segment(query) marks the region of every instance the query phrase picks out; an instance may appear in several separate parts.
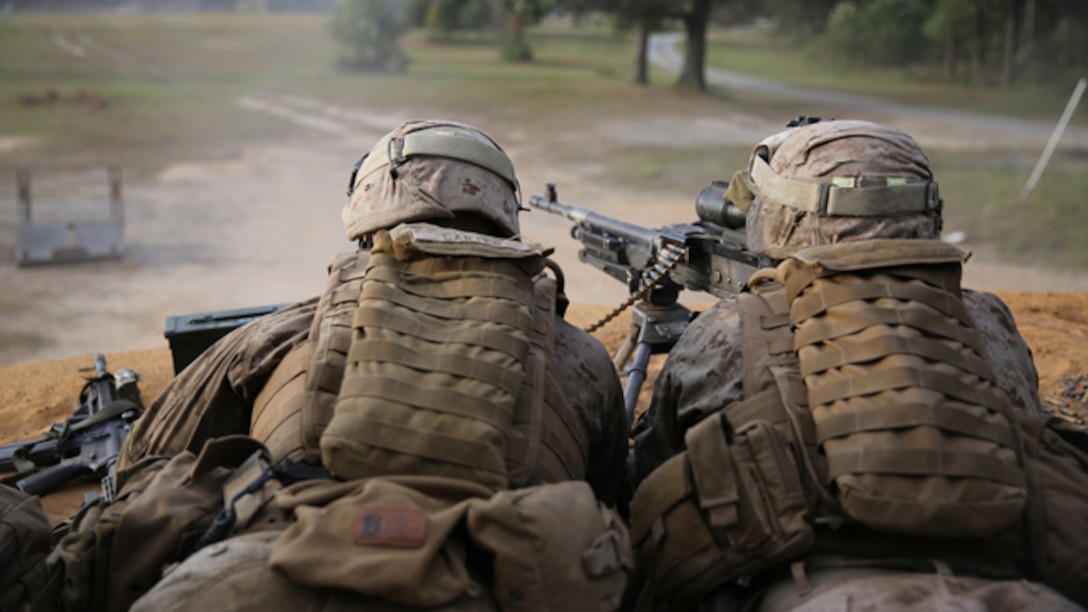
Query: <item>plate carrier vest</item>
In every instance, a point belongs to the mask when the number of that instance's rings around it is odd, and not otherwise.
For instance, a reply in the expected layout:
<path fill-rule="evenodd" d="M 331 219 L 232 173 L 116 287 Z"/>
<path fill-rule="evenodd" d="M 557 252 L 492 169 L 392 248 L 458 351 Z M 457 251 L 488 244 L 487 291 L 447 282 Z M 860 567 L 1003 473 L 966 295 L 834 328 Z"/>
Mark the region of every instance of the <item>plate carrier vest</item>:
<path fill-rule="evenodd" d="M 1024 507 L 1026 490 L 1016 423 L 1010 400 L 997 386 L 983 343 L 961 299 L 960 276 L 963 252 L 937 240 L 872 240 L 808 248 L 793 254 L 776 269 L 756 272 L 740 299 L 744 399 L 726 406 L 687 431 L 686 451 L 663 463 L 641 483 L 631 504 L 633 544 L 664 597 L 678 606 L 692 605 L 717 584 L 747 577 L 816 552 L 863 556 L 940 557 L 964 539 L 985 540 L 1015 523 Z M 902 549 L 901 543 L 917 540 L 921 551 Z M 995 561 L 955 553 L 967 562 Z M 847 538 L 861 531 L 865 538 Z"/>
<path fill-rule="evenodd" d="M 391 435 L 371 437 L 375 412 L 385 421 L 391 406 L 425 421 L 420 431 L 435 430 L 433 415 L 465 404 L 418 393 L 426 387 L 447 389 L 459 384 L 472 406 L 490 405 L 491 419 L 501 423 L 480 423 L 472 409 L 461 415 L 440 414 L 439 420 L 463 419 L 453 429 L 491 435 L 473 458 L 485 457 L 472 475 L 467 471 L 445 473 L 486 483 L 493 488 L 517 487 L 585 478 L 588 460 L 588 435 L 579 415 L 569 404 L 554 377 L 552 369 L 559 286 L 546 272 L 546 252 L 514 243 L 423 224 L 405 224 L 376 236 L 374 250 L 339 255 L 330 267 L 329 281 L 317 308 L 309 338 L 288 353 L 254 402 L 251 433 L 268 447 L 275 461 L 287 457 L 335 469 L 322 460 L 322 436 L 331 423 L 344 388 L 370 413 L 365 425 L 345 413 L 324 444 L 334 446 L 380 443 Z M 460 333 L 495 340 L 490 344 L 518 352 L 516 359 L 493 348 L 452 341 L 436 344 L 421 334 L 456 334 L 456 324 L 476 326 L 475 330 L 463 327 Z M 480 287 L 489 284 L 513 295 L 506 304 L 479 306 L 490 300 Z M 385 466 L 403 474 L 427 472 L 413 459 Z M 363 363 L 354 382 L 344 382 L 347 365 Z M 362 477 L 363 469 L 339 467 L 347 478 Z M 423 433 L 416 448 L 435 449 Z M 362 341 L 353 349 L 353 330 Z M 402 404 L 404 390 L 415 396 Z M 480 378 L 494 372 L 493 384 Z M 475 312 L 458 304 L 472 302 Z M 465 455 L 451 455 L 463 465 Z M 379 315 L 384 311 L 394 312 L 388 319 Z"/>

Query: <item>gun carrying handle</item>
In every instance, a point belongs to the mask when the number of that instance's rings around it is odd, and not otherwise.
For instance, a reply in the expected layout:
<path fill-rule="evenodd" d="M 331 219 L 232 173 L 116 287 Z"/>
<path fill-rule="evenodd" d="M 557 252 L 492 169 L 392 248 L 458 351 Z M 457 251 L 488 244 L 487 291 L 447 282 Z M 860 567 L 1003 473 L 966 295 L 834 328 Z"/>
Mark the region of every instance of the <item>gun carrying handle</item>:
<path fill-rule="evenodd" d="M 63 463 L 50 467 L 20 480 L 15 483 L 16 488 L 33 495 L 42 495 L 57 490 L 78 476 L 93 473 L 93 469 L 81 463 L 73 462 L 71 463 Z"/>

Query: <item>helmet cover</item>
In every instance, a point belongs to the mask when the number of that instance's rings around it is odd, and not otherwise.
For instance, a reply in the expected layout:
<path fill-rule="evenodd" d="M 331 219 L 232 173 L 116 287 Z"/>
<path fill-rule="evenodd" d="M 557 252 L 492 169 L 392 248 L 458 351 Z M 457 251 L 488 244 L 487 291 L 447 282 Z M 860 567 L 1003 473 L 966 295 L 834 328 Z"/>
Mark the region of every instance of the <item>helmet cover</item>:
<path fill-rule="evenodd" d="M 382 137 L 357 166 L 349 188 L 349 200 L 342 210 L 343 223 L 349 240 L 355 240 L 380 229 L 389 229 L 401 223 L 450 219 L 459 214 L 476 214 L 494 223 L 505 238 L 520 234 L 518 219 L 518 187 L 512 163 L 496 142 L 475 127 L 449 120 L 415 120 L 406 122 Z"/>
<path fill-rule="evenodd" d="M 829 182 L 837 178 L 872 179 L 876 178 L 933 181 L 928 158 L 914 139 L 897 129 L 872 122 L 855 120 L 829 120 L 790 129 L 784 136 L 776 135 L 776 147 L 758 147 L 752 155 L 769 155 L 769 168 L 781 177 L 817 183 Z M 942 211 L 939 205 L 923 212 L 882 216 L 822 216 L 811 212 L 801 205 L 757 191 L 754 202 L 748 210 L 746 227 L 749 249 L 778 259 L 793 250 L 811 246 L 877 238 L 939 239 Z"/>

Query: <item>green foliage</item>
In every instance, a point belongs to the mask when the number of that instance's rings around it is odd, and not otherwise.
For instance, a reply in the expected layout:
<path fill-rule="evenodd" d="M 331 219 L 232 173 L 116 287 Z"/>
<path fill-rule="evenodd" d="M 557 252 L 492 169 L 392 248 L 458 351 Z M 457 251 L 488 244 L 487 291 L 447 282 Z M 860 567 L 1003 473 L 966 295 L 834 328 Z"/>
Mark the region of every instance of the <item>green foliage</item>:
<path fill-rule="evenodd" d="M 499 0 L 499 3 L 505 8 L 516 13 L 524 24 L 529 25 L 538 23 L 555 8 L 557 4 L 557 0 Z"/>
<path fill-rule="evenodd" d="M 850 0 L 846 0 L 836 5 L 829 15 L 826 30 L 821 41 L 821 47 L 840 65 L 855 68 L 863 68 L 871 66 L 900 66 L 923 61 L 929 58 L 927 40 L 923 30 L 930 12 L 924 0 L 876 0 L 860 5 Z"/>
<path fill-rule="evenodd" d="M 408 59 L 397 45 L 397 40 L 403 29 L 399 17 L 394 11 L 387 0 L 341 0 L 332 18 L 332 35 L 340 46 L 338 65 L 343 69 L 354 72 L 376 72 L 399 73 L 407 69 Z"/>
<path fill-rule="evenodd" d="M 835 60 L 846 63 L 850 67 L 863 59 L 862 53 L 866 45 L 860 29 L 863 21 L 862 12 L 854 2 L 846 1 L 836 5 L 828 17 L 826 31 L 823 37 L 823 45 Z"/>
<path fill-rule="evenodd" d="M 806 42 L 823 33 L 827 24 L 829 14 L 839 0 L 768 0 L 767 13 L 774 18 L 779 32 L 785 35 L 795 42 Z"/>
<path fill-rule="evenodd" d="M 425 27 L 427 16 L 430 10 L 432 4 L 432 0 L 403 0 L 402 9 L 403 20 L 407 27 L 415 27 L 413 28 Z"/>
<path fill-rule="evenodd" d="M 500 56 L 504 61 L 513 62 L 530 62 L 533 58 L 532 50 L 529 44 L 524 40 L 510 40 L 503 43 L 500 50 Z"/>
<path fill-rule="evenodd" d="M 464 31 L 479 32 L 494 26 L 493 8 L 491 3 L 486 0 L 430 0 L 424 20 L 422 25 L 440 40 L 448 38 L 455 33 Z"/>
<path fill-rule="evenodd" d="M 1080 21 L 1067 17 L 1060 20 L 1052 32 L 1046 44 L 1049 48 L 1042 54 L 1051 57 L 1060 66 L 1071 68 L 1085 66 L 1088 55 L 1088 22 Z"/>
<path fill-rule="evenodd" d="M 461 20 L 462 26 L 468 29 L 478 31 L 483 30 L 493 25 L 495 20 L 491 4 L 486 0 L 469 0 L 463 9 L 461 15 Z"/>

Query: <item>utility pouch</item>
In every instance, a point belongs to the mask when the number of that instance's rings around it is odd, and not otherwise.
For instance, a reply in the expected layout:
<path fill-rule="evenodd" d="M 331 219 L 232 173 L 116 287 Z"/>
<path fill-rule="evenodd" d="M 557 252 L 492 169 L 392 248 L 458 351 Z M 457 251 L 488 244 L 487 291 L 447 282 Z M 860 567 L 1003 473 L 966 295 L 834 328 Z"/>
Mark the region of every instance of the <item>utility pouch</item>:
<path fill-rule="evenodd" d="M 0 485 L 0 610 L 15 610 L 22 609 L 40 596 L 50 578 L 45 561 L 52 545 L 51 530 L 38 498 L 6 485 Z"/>
<path fill-rule="evenodd" d="M 626 570 L 633 566 L 628 532 L 616 515 L 597 501 L 590 486 L 582 481 L 568 481 L 496 493 L 487 500 L 478 499 L 471 502 L 466 523 L 470 539 L 478 547 L 493 555 L 494 594 L 504 612 L 534 612 L 538 610 L 612 611 L 618 608 L 626 583 Z"/>
<path fill-rule="evenodd" d="M 271 567 L 299 585 L 345 589 L 410 607 L 432 607 L 451 603 L 469 589 L 471 580 L 466 564 L 465 541 L 456 533 L 465 516 L 470 498 L 490 496 L 490 490 L 476 483 L 439 477 L 408 476 L 364 479 L 350 482 L 306 481 L 279 491 L 275 503 L 293 513 L 296 520 L 276 542 L 269 561 Z"/>
<path fill-rule="evenodd" d="M 1088 432 L 1058 418 L 1046 414 L 1023 418 L 1022 425 L 1029 496 L 1024 515 L 1024 544 L 1033 565 L 1034 578 L 1052 587 L 1082 606 L 1088 607 L 1088 544 L 1084 536 L 1088 533 Z"/>
<path fill-rule="evenodd" d="M 632 540 L 638 557 L 664 597 L 677 609 L 686 609 L 696 604 L 706 593 L 719 584 L 763 571 L 804 553 L 814 542 L 813 530 L 807 519 L 808 507 L 793 452 L 777 428 L 762 420 L 751 421 L 732 433 L 721 413 L 708 417 L 687 432 L 685 439 L 688 450 L 668 460 L 641 483 L 631 503 Z"/>
<path fill-rule="evenodd" d="M 61 597 L 64 609 L 94 612 L 111 609 L 108 605 L 111 590 L 109 566 L 113 551 L 115 534 L 122 515 L 132 500 L 143 492 L 168 463 L 168 459 L 161 457 L 146 457 L 118 472 L 119 491 L 112 502 L 108 503 L 102 498 L 82 507 L 71 520 L 69 531 L 57 544 L 54 553 L 59 559 L 64 575 Z"/>
<path fill-rule="evenodd" d="M 101 611 L 126 610 L 161 578 L 165 566 L 186 558 L 198 538 L 207 530 L 223 503 L 224 487 L 239 466 L 255 453 L 267 455 L 267 451 L 255 440 L 246 436 L 234 435 L 209 440 L 199 455 L 185 451 L 171 458 L 145 458 L 124 471 L 120 492 L 112 503 L 96 502 L 77 515 L 70 532 L 58 544 L 58 553 L 65 567 L 64 603 L 70 609 Z"/>

